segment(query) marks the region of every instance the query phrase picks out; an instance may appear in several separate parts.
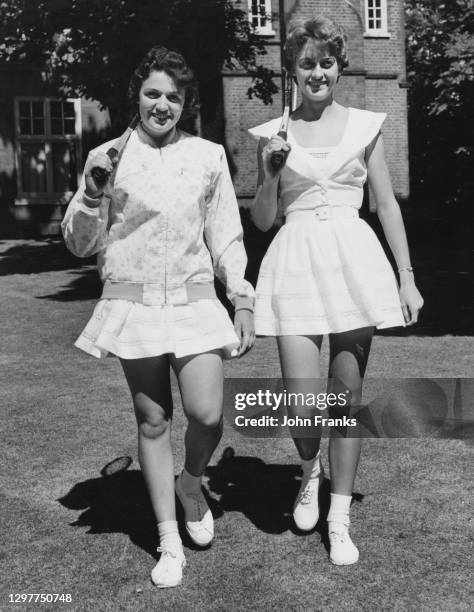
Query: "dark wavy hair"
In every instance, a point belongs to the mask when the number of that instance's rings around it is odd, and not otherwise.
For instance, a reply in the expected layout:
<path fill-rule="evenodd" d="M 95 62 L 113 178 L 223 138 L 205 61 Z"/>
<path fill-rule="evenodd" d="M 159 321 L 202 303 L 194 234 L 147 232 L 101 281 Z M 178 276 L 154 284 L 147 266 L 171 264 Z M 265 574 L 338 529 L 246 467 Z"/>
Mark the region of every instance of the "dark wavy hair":
<path fill-rule="evenodd" d="M 137 67 L 134 72 L 131 78 L 128 91 L 128 95 L 131 105 L 137 104 L 139 93 L 142 84 L 149 76 L 152 71 L 162 71 L 172 78 L 178 88 L 183 88 L 185 91 L 185 100 L 183 110 L 182 119 L 186 119 L 197 114 L 199 108 L 197 82 L 191 69 L 188 65 L 184 57 L 179 53 L 168 49 L 162 46 L 156 46 L 151 48 Z"/>
<path fill-rule="evenodd" d="M 313 40 L 326 46 L 331 54 L 336 58 L 339 68 L 340 74 L 348 66 L 347 45 L 347 38 L 343 28 L 331 19 L 323 16 L 317 16 L 308 20 L 295 20 L 290 23 L 284 49 L 285 61 L 285 67 L 290 74 L 294 74 L 294 70 L 297 58 L 308 40 Z"/>

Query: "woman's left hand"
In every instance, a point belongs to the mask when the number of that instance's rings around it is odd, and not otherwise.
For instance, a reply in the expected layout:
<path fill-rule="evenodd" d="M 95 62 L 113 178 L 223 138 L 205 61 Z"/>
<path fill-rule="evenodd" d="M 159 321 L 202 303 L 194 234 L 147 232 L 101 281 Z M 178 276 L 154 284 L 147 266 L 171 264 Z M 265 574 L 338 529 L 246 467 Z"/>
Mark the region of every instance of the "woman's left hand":
<path fill-rule="evenodd" d="M 417 322 L 419 313 L 422 307 L 424 302 L 422 297 L 414 283 L 410 283 L 401 285 L 399 293 L 401 305 L 406 325 L 409 326 Z"/>
<path fill-rule="evenodd" d="M 255 340 L 254 319 L 253 312 L 245 309 L 235 311 L 234 323 L 234 327 L 237 335 L 240 341 L 239 353 L 238 356 L 241 357 L 253 347 Z"/>

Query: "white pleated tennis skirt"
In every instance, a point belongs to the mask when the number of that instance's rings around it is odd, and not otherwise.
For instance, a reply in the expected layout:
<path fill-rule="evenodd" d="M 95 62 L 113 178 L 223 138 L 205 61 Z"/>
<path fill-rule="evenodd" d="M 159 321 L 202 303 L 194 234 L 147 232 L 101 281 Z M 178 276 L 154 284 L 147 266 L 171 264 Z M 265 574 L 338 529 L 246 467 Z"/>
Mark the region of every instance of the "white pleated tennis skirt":
<path fill-rule="evenodd" d="M 220 349 L 224 358 L 232 358 L 231 352 L 239 346 L 239 340 L 226 310 L 217 299 L 205 299 L 191 302 L 184 305 L 161 305 L 151 306 L 122 299 L 101 299 L 95 307 L 91 318 L 75 343 L 76 347 L 97 358 L 105 357 L 110 353 L 124 359 L 137 359 L 171 353 L 179 357 Z"/>
<path fill-rule="evenodd" d="M 289 214 L 287 221 L 274 238 L 262 262 L 256 289 L 255 322 L 256 334 L 273 336 L 284 335 L 316 335 L 342 332 L 373 325 L 379 329 L 405 325 L 395 275 L 378 239 L 369 225 L 359 218 L 355 210 L 355 215 L 319 220 L 312 210 Z"/>

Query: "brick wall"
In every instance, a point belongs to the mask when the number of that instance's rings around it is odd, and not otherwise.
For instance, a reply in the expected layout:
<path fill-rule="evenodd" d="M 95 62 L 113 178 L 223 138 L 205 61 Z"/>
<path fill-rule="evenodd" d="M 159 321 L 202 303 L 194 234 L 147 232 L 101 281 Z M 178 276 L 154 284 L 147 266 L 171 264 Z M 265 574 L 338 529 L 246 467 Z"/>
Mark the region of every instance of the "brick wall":
<path fill-rule="evenodd" d="M 281 95 L 276 95 L 273 106 L 267 107 L 259 100 L 254 99 L 250 100 L 246 97 L 246 92 L 251 83 L 251 79 L 247 77 L 236 77 L 226 76 L 224 80 L 224 98 L 226 102 L 225 121 L 225 143 L 228 154 L 235 187 L 238 195 L 250 197 L 255 193 L 257 174 L 257 159 L 256 155 L 257 143 L 247 133 L 248 129 L 280 115 L 282 106 Z"/>
<path fill-rule="evenodd" d="M 366 67 L 368 73 L 366 83 L 366 97 L 367 109 L 387 113 L 387 119 L 383 127 L 383 131 L 386 154 L 395 193 L 399 198 L 408 198 L 409 194 L 408 130 L 407 121 L 407 92 L 404 87 L 406 75 L 405 50 L 404 13 L 403 3 L 396 0 L 387 0 L 389 38 L 364 38 L 364 52 Z"/>
<path fill-rule="evenodd" d="M 387 118 L 382 127 L 383 138 L 386 151 L 386 156 L 396 196 L 404 199 L 409 197 L 408 151 L 407 124 L 407 111 L 406 90 L 399 87 L 397 80 L 369 79 L 366 82 L 366 91 L 367 109 L 387 113 Z"/>
<path fill-rule="evenodd" d="M 401 81 L 405 79 L 405 45 L 404 14 L 403 3 L 396 0 L 387 0 L 389 38 L 376 38 L 364 37 L 364 52 L 367 70 L 376 73 L 396 73 Z"/>

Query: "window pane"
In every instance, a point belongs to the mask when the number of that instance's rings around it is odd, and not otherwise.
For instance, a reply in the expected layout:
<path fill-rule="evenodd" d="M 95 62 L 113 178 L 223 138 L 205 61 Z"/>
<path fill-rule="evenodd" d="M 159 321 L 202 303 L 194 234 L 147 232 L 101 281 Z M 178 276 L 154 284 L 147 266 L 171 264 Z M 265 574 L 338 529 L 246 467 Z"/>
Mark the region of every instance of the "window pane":
<path fill-rule="evenodd" d="M 384 23 L 386 25 L 387 16 L 386 13 L 386 2 L 383 0 L 366 0 L 366 24 L 367 30 L 378 31 L 384 33 Z"/>
<path fill-rule="evenodd" d="M 44 130 L 44 121 L 41 117 L 41 119 L 35 119 L 37 118 L 33 119 L 33 134 L 37 135 L 41 135 L 45 133 Z"/>
<path fill-rule="evenodd" d="M 75 134 L 75 118 L 69 119 L 71 118 L 65 118 L 64 121 L 64 134 Z"/>
<path fill-rule="evenodd" d="M 44 115 L 43 104 L 42 102 L 33 102 L 32 105 L 33 112 L 33 116 L 39 118 L 43 118 Z"/>
<path fill-rule="evenodd" d="M 70 142 L 62 142 L 58 143 L 53 143 L 52 147 L 53 167 L 53 187 L 54 191 L 60 193 L 77 190 L 77 168 L 75 148 L 74 143 Z"/>
<path fill-rule="evenodd" d="M 19 102 L 19 113 L 20 117 L 30 117 L 31 115 L 31 107 L 29 102 L 21 101 L 23 102 Z"/>
<path fill-rule="evenodd" d="M 31 126 L 31 122 L 29 118 L 23 119 L 21 117 L 20 122 L 20 132 L 21 134 L 30 135 L 32 132 Z"/>
<path fill-rule="evenodd" d="M 251 24 L 258 29 L 261 28 L 262 30 L 271 29 L 271 0 L 252 0 L 248 3 L 249 11 L 249 19 Z"/>
<path fill-rule="evenodd" d="M 25 192 L 47 192 L 46 181 L 46 157 L 44 143 L 22 143 L 21 148 L 22 189 Z"/>
<path fill-rule="evenodd" d="M 62 122 L 61 118 L 53 118 L 52 116 L 51 123 L 51 130 L 52 134 L 57 135 L 58 135 L 63 133 Z"/>
<path fill-rule="evenodd" d="M 61 103 L 56 101 L 52 101 L 50 104 L 51 113 L 51 117 L 56 118 L 60 118 L 62 117 L 61 108 Z"/>
<path fill-rule="evenodd" d="M 63 102 L 63 113 L 64 117 L 73 118 L 75 118 L 75 112 L 74 103 L 70 102 Z"/>

